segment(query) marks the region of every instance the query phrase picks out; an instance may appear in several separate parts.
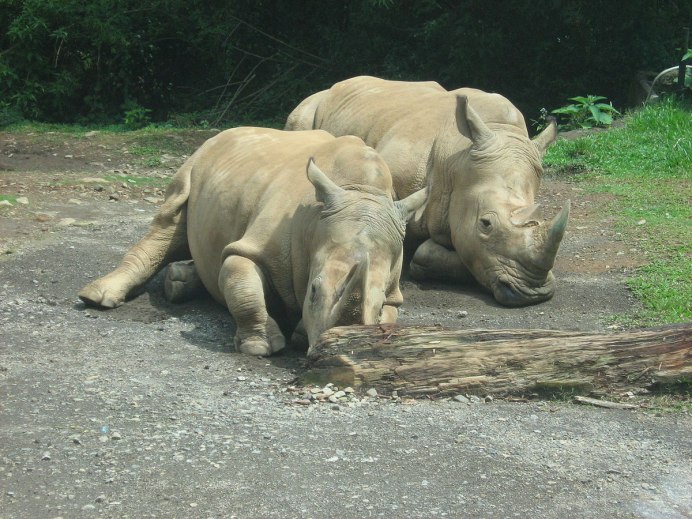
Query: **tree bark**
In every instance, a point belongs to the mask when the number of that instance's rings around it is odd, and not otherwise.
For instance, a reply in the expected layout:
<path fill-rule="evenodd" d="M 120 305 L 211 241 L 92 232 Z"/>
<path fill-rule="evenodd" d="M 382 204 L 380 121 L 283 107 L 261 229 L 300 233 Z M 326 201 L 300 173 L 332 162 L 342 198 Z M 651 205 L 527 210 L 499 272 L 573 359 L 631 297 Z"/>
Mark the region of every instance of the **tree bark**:
<path fill-rule="evenodd" d="M 469 394 L 501 396 L 554 393 L 599 395 L 659 386 L 689 390 L 692 379 L 692 323 L 677 325 L 607 334 L 544 330 L 458 330 L 433 327 L 387 325 L 338 327 L 325 332 L 309 356 L 307 372 L 300 378 L 304 384 L 334 382 L 340 386 L 374 388 L 385 393 L 396 390 L 402 396 Z"/>

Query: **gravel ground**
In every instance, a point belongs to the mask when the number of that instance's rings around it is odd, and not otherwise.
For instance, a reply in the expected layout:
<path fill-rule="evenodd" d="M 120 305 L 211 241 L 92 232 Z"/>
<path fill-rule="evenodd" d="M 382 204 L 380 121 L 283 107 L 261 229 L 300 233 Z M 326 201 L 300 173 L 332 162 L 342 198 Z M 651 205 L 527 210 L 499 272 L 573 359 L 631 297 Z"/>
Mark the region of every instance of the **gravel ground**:
<path fill-rule="evenodd" d="M 0 242 L 6 236 L 0 272 L 0 518 L 160 517 L 247 518 L 477 517 L 482 518 L 692 518 L 691 417 L 684 412 L 606 410 L 553 401 L 414 400 L 348 392 L 330 402 L 327 394 L 348 388 L 297 388 L 292 384 L 304 363 L 303 353 L 290 351 L 268 360 L 245 356 L 229 350 L 234 325 L 226 311 L 207 299 L 174 306 L 163 300 L 161 277 L 154 278 L 141 296 L 112 311 L 87 310 L 75 296 L 84 283 L 112 269 L 129 246 L 143 234 L 154 211 L 149 194 L 113 197 L 90 186 L 76 191 L 37 190 L 38 178 L 12 172 L 0 174 L 4 192 L 21 180 L 30 205 L 0 213 Z M 503 309 L 477 290 L 404 281 L 402 323 L 494 328 L 527 327 L 603 330 L 611 326 L 608 316 L 637 308 L 623 283 L 630 269 L 640 261 L 635 245 L 618 241 L 593 199 L 565 183 L 548 182 L 543 190 L 551 208 L 571 190 L 574 216 L 556 268 L 559 283 L 556 298 L 542 305 L 519 309 Z"/>

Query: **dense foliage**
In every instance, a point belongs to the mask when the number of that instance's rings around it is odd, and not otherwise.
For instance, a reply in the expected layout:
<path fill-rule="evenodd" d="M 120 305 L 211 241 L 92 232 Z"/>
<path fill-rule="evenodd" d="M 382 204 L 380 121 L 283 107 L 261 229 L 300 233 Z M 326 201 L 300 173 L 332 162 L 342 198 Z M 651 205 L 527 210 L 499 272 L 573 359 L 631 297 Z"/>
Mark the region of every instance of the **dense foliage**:
<path fill-rule="evenodd" d="M 203 119 L 214 125 L 230 120 L 282 119 L 301 98 L 338 80 L 362 73 L 397 79 L 434 79 L 449 88 L 473 86 L 505 94 L 532 118 L 541 107 L 557 108 L 567 97 L 590 94 L 606 95 L 618 108 L 627 104 L 628 89 L 639 69 L 659 70 L 676 64 L 681 56 L 682 27 L 692 22 L 692 2 L 679 0 L 515 0 L 493 4 L 479 0 L 353 0 L 349 1 L 299 0 L 280 2 L 241 0 L 0 0 L 0 123 L 14 116 L 50 121 L 99 122 L 121 120 L 129 112 L 131 120 L 172 120 Z"/>

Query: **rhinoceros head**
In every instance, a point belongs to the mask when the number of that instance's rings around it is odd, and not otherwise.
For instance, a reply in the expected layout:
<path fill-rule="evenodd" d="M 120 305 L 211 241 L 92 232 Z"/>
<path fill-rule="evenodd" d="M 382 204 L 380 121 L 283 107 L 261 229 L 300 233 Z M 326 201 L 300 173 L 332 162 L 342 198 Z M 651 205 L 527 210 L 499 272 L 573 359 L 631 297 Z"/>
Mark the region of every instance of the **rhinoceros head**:
<path fill-rule="evenodd" d="M 401 304 L 399 281 L 402 264 L 403 239 L 407 221 L 425 201 L 427 191 L 423 190 L 395 203 L 389 193 L 364 186 L 354 189 L 345 189 L 337 185 L 323 173 L 311 158 L 307 168 L 308 177 L 315 187 L 317 200 L 323 204 L 319 220 L 313 235 L 314 250 L 311 255 L 309 276 L 303 307 L 303 320 L 310 346 L 314 345 L 322 332 L 334 326 L 357 324 L 375 324 L 381 322 L 393 322 L 396 318 L 396 307 Z M 376 155 L 377 167 L 389 173 L 386 164 Z"/>
<path fill-rule="evenodd" d="M 458 96 L 457 101 L 457 124 L 460 131 L 472 140 L 471 149 L 457 158 L 449 209 L 451 241 L 462 261 L 479 283 L 491 290 L 497 302 L 509 306 L 520 306 L 537 303 L 549 299 L 554 293 L 555 280 L 551 271 L 559 245 L 565 231 L 570 208 L 569 200 L 550 223 L 543 223 L 539 206 L 534 203 L 534 195 L 539 185 L 542 172 L 541 159 L 547 147 L 555 140 L 556 130 L 553 122 L 531 142 L 527 136 L 511 131 L 492 131 L 468 104 L 465 96 Z"/>

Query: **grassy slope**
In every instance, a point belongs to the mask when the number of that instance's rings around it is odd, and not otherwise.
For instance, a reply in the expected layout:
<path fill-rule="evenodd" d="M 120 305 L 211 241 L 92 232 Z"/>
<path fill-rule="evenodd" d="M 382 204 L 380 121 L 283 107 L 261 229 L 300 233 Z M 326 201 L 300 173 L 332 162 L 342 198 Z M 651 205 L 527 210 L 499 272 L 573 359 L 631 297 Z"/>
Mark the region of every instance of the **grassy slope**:
<path fill-rule="evenodd" d="M 545 163 L 558 172 L 582 172 L 577 178 L 585 189 L 613 194 L 616 198 L 611 210 L 620 216 L 616 223 L 626 239 L 637 241 L 652 261 L 640 270 L 627 283 L 648 309 L 637 320 L 637 324 L 653 324 L 692 320 L 692 171 L 692 116 L 689 109 L 670 101 L 646 107 L 628 116 L 624 127 L 570 141 L 561 140 L 546 154 Z"/>

